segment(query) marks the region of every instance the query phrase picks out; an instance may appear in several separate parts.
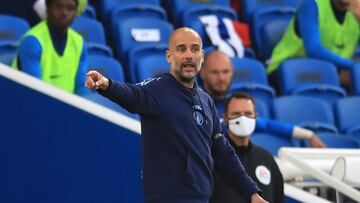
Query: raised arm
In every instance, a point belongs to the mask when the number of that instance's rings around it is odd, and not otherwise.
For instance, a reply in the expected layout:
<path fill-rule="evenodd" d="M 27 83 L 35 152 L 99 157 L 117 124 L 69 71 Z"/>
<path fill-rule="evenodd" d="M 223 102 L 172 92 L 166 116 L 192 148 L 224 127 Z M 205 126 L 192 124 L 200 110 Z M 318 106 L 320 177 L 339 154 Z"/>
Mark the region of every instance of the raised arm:
<path fill-rule="evenodd" d="M 156 115 L 158 111 L 158 104 L 155 98 L 149 87 L 151 82 L 138 84 L 120 83 L 107 78 L 102 75 L 96 71 L 89 71 L 87 74 L 87 78 L 85 86 L 90 89 L 96 90 L 103 96 L 108 98 L 114 102 L 118 104 L 127 110 L 132 113 L 136 113 L 142 115 Z"/>

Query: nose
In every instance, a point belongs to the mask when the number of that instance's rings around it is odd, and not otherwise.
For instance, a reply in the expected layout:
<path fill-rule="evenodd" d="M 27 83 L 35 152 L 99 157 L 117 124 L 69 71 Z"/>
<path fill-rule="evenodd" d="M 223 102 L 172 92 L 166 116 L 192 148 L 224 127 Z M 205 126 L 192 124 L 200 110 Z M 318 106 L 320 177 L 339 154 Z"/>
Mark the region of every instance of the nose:
<path fill-rule="evenodd" d="M 193 54 L 190 49 L 187 49 L 185 53 L 184 54 L 185 59 L 188 60 L 192 60 L 193 56 Z"/>

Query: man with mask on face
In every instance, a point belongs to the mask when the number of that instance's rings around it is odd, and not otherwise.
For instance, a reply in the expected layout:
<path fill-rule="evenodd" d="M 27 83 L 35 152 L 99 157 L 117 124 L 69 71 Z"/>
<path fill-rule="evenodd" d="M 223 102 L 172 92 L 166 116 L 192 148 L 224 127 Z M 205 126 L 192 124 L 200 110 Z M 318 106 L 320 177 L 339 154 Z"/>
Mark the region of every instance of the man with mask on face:
<path fill-rule="evenodd" d="M 79 94 L 85 94 L 89 91 L 83 85 L 86 79 L 87 62 L 86 61 L 87 50 L 85 42 L 81 36 L 72 29 L 70 27 L 76 15 L 78 4 L 78 0 L 46 0 L 47 14 L 47 19 L 36 25 L 24 35 L 19 46 L 17 56 L 13 63 L 13 67 L 25 72 L 50 84 L 69 92 Z"/>
<path fill-rule="evenodd" d="M 223 53 L 219 51 L 213 51 L 206 56 L 200 75 L 203 83 L 204 89 L 214 100 L 217 111 L 220 116 L 224 113 L 224 100 L 231 83 L 234 72 L 231 60 L 228 56 Z M 264 131 L 278 135 L 284 137 L 289 137 L 301 139 L 307 139 L 312 147 L 325 147 L 324 143 L 317 137 L 315 133 L 309 130 L 296 126 L 281 121 L 261 118 L 257 118 L 256 121 L 256 126 L 255 131 L 258 132 L 264 132 Z"/>
<path fill-rule="evenodd" d="M 228 129 L 227 137 L 244 166 L 247 172 L 258 185 L 262 189 L 264 198 L 273 203 L 279 203 L 284 202 L 283 180 L 282 175 L 272 155 L 268 152 L 255 144 L 251 143 L 251 135 L 255 129 L 257 114 L 255 110 L 255 102 L 252 97 L 244 93 L 235 93 L 227 99 L 225 103 L 224 120 Z M 209 203 L 246 203 L 247 201 L 240 195 L 235 192 L 215 171 L 214 186 L 214 190 L 213 195 Z"/>
<path fill-rule="evenodd" d="M 196 86 L 195 78 L 200 70 L 204 55 L 200 35 L 190 28 L 179 28 L 172 33 L 166 53 L 167 60 L 170 65 L 170 73 L 162 74 L 138 84 L 119 83 L 105 77 L 95 71 L 88 71 L 87 76 L 86 87 L 98 90 L 100 94 L 119 104 L 130 112 L 140 114 L 141 118 L 142 144 L 142 155 L 143 187 L 145 202 L 150 203 L 208 203 L 213 189 L 213 172 L 215 168 L 222 176 L 238 193 L 243 195 L 247 202 L 258 203 L 267 202 L 259 196 L 260 190 L 246 173 L 234 151 L 222 133 L 220 123 L 213 100 L 203 91 Z"/>

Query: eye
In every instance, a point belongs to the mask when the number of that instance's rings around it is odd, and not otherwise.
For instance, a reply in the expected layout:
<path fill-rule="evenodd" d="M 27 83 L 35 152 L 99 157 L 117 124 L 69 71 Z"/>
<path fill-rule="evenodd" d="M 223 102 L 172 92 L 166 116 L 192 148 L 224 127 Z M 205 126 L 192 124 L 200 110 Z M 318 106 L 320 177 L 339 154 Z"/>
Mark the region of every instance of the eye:
<path fill-rule="evenodd" d="M 193 47 L 192 50 L 192 52 L 197 52 L 201 49 L 198 47 Z"/>
<path fill-rule="evenodd" d="M 177 47 L 177 51 L 181 52 L 181 53 L 185 52 L 186 48 L 181 46 L 182 47 Z"/>

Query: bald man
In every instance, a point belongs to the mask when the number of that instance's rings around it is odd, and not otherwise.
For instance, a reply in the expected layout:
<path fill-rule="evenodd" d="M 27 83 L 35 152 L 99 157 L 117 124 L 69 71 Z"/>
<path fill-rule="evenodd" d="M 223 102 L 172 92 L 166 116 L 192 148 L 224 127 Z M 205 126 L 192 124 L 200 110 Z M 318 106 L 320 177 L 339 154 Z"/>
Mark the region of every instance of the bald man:
<path fill-rule="evenodd" d="M 228 92 L 229 88 L 231 84 L 234 73 L 234 69 L 231 60 L 227 55 L 220 51 L 213 51 L 208 54 L 204 62 L 200 75 L 203 82 L 204 89 L 213 99 L 219 115 L 222 116 L 224 113 L 224 106 L 225 96 Z M 255 132 L 263 132 L 272 133 L 281 137 L 301 139 L 308 140 L 312 147 L 322 148 L 326 147 L 325 145 L 313 131 L 303 128 L 299 126 L 293 125 L 282 121 L 262 118 L 257 118 Z"/>
<path fill-rule="evenodd" d="M 213 173 L 215 168 L 236 191 L 245 196 L 249 202 L 267 202 L 259 196 L 260 190 L 254 181 L 249 177 L 234 151 L 222 133 L 221 127 L 214 103 L 210 96 L 196 86 L 195 78 L 200 70 L 204 57 L 201 38 L 195 31 L 189 28 L 179 28 L 171 35 L 166 56 L 167 60 L 170 65 L 170 73 L 162 74 L 134 85 L 116 82 L 103 76 L 95 71 L 89 71 L 87 75 L 86 88 L 97 89 L 99 93 L 117 103 L 130 112 L 140 114 L 142 130 L 142 151 L 143 187 L 145 202 L 150 203 L 208 203 L 213 190 Z"/>

